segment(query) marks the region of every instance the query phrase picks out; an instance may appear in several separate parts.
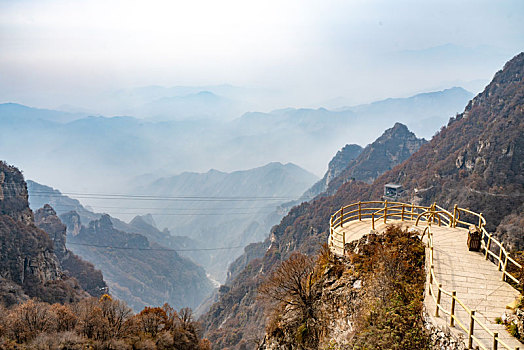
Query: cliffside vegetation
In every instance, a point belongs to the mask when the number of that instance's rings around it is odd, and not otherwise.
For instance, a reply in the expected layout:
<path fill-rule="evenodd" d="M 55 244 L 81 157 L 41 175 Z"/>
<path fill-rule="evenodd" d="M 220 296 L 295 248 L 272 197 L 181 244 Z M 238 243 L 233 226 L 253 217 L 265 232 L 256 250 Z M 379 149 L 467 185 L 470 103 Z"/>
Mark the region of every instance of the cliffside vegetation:
<path fill-rule="evenodd" d="M 349 254 L 347 258 L 335 257 L 325 245 L 315 259 L 299 253 L 294 253 L 277 267 L 259 288 L 259 297 L 269 302 L 267 309 L 270 316 L 266 328 L 266 336 L 260 349 L 322 349 L 326 348 L 349 349 L 429 349 L 429 337 L 423 325 L 422 317 L 425 275 L 424 270 L 424 245 L 416 234 L 391 226 L 384 233 L 367 235 L 359 241 L 348 244 Z"/>

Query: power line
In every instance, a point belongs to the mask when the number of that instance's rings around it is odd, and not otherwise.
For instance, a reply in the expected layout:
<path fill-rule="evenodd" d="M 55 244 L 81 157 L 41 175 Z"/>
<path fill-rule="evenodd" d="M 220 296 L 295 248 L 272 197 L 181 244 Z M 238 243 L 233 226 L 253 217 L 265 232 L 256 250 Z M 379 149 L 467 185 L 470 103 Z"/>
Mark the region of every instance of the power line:
<path fill-rule="evenodd" d="M 262 212 L 264 213 L 256 212 L 243 212 L 237 213 L 233 212 L 227 213 L 209 213 L 205 212 L 189 213 L 149 213 L 156 216 L 199 216 L 203 215 L 208 216 L 213 216 L 236 215 L 247 215 L 264 214 L 268 214 L 272 212 L 267 211 L 269 212 Z M 121 215 L 127 214 L 132 215 L 142 215 L 145 213 L 121 212 L 111 212 L 108 214 Z"/>
<path fill-rule="evenodd" d="M 171 197 L 153 196 L 147 196 L 119 195 L 121 196 L 90 195 L 68 194 L 76 196 L 71 199 L 89 199 L 112 200 L 124 200 L 157 201 L 174 201 L 213 202 L 237 202 L 278 201 L 294 200 L 296 197 L 226 197 L 212 196 L 208 197 L 202 196 L 176 196 Z M 32 197 L 57 198 L 62 198 L 62 195 L 50 194 L 35 194 L 33 193 L 29 195 Z"/>
<path fill-rule="evenodd" d="M 275 209 L 276 207 L 275 205 L 265 206 L 253 206 L 245 207 L 247 206 L 225 207 L 203 207 L 199 206 L 195 208 L 191 208 L 159 207 L 133 207 L 111 206 L 107 206 L 87 205 L 91 208 L 96 209 L 123 209 L 146 210 L 167 210 L 165 209 L 174 210 L 186 211 L 203 210 L 222 210 L 245 209 Z M 80 204 L 62 204 L 58 203 L 52 206 L 61 207 L 76 208 L 84 205 Z"/>
<path fill-rule="evenodd" d="M 211 248 L 195 248 L 181 249 L 159 248 L 150 248 L 128 247 L 121 247 L 115 246 L 101 245 L 82 243 L 77 243 L 69 242 L 66 244 L 71 245 L 86 246 L 90 247 L 103 248 L 117 249 L 122 250 L 129 250 L 152 251 L 172 251 L 176 252 L 189 251 L 206 251 L 225 250 L 241 248 L 244 248 L 244 246 L 221 247 Z"/>
<path fill-rule="evenodd" d="M 122 194 L 100 193 L 74 192 L 61 192 L 57 190 L 49 191 L 44 191 L 34 190 L 29 193 L 30 196 L 39 197 L 62 197 L 70 195 L 80 198 L 97 199 L 120 199 L 143 200 L 207 200 L 211 201 L 215 200 L 224 201 L 242 201 L 265 200 L 291 200 L 296 199 L 295 197 L 283 196 L 204 196 L 190 195 L 170 196 L 166 196 L 143 194 Z M 1 185 L 8 185 L 19 186 L 19 183 L 4 183 Z"/>

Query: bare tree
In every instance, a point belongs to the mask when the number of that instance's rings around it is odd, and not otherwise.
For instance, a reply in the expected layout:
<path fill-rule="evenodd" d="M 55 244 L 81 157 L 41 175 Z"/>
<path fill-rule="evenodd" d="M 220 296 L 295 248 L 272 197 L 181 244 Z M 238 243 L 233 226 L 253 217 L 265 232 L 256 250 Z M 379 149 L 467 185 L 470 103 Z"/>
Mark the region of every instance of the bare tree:
<path fill-rule="evenodd" d="M 280 302 L 294 309 L 297 309 L 303 312 L 304 316 L 309 317 L 313 317 L 313 310 L 312 306 L 315 299 L 315 294 L 312 289 L 315 267 L 315 263 L 314 259 L 303 254 L 296 252 L 291 255 L 289 259 L 283 262 L 259 288 L 259 296 L 263 299 Z"/>
<path fill-rule="evenodd" d="M 54 314 L 50 309 L 50 305 L 45 303 L 34 300 L 30 300 L 12 309 L 9 316 L 11 325 L 11 329 L 14 333 L 15 338 L 20 342 L 34 338 L 38 334 L 44 332 L 51 332 L 55 330 L 56 326 L 56 318 Z"/>
<path fill-rule="evenodd" d="M 132 315 L 132 311 L 127 305 L 124 301 L 118 300 L 113 298 L 107 294 L 104 294 L 99 300 L 99 304 L 102 311 L 102 315 L 107 319 L 112 337 L 118 337 L 122 335 L 123 328 L 125 323 Z"/>

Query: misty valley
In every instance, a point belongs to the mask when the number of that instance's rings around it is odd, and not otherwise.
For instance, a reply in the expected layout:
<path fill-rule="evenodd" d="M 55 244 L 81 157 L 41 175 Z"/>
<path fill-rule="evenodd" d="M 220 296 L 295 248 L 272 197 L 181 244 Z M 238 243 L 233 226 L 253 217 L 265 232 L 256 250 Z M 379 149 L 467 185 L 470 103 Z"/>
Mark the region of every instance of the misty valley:
<path fill-rule="evenodd" d="M 194 2 L 95 0 L 76 2 L 0 1 L 0 250 L 0 350 L 309 350 L 390 349 L 415 350 L 516 349 L 524 347 L 524 31 L 524 9 L 518 0 L 466 3 L 449 1 L 251 2 L 201 0 Z"/>
<path fill-rule="evenodd" d="M 167 121 L 157 121 L 153 118 L 113 117 L 86 117 L 65 112 L 38 109 L 14 104 L 0 104 L 2 150 L 18 164 L 28 163 L 30 169 L 39 169 L 35 176 L 47 182 L 28 180 L 29 205 L 34 212 L 48 203 L 67 227 L 67 245 L 72 252 L 94 263 L 103 273 L 112 293 L 136 309 L 169 301 L 171 305 L 197 307 L 210 296 L 214 287 L 224 283 L 232 273 L 228 268 L 249 244 L 264 240 L 292 206 L 313 198 L 325 191 L 330 180 L 359 154 L 348 155 L 313 188 L 319 177 L 297 165 L 277 162 L 282 160 L 308 165 L 317 172 L 325 166 L 330 158 L 321 156 L 353 140 L 369 140 L 377 131 L 384 132 L 400 119 L 429 136 L 437 131 L 437 126 L 421 125 L 428 119 L 434 124 L 456 114 L 472 95 L 459 87 L 439 92 L 421 94 L 408 98 L 386 100 L 336 111 L 324 109 L 288 109 L 264 113 L 249 112 L 228 122 L 217 122 L 207 112 L 217 106 L 207 100 L 214 94 L 208 92 L 203 100 L 190 97 L 187 108 L 195 113 L 202 111 L 199 119 L 183 120 L 186 114 L 175 108 Z M 353 177 L 370 183 L 379 175 L 409 157 L 422 143 L 404 126 L 395 125 L 393 135 L 386 133 L 373 144 L 356 146 L 364 159 Z M 181 171 L 188 169 L 245 167 L 268 163 L 251 169 L 226 172 L 211 169 L 204 173 Z M 381 138 L 389 139 L 395 146 L 367 154 L 374 145 L 382 142 Z M 146 279 L 133 277 L 135 270 L 145 272 Z M 144 252 L 154 246 L 171 250 Z M 162 115 L 167 116 L 173 105 L 164 106 Z"/>

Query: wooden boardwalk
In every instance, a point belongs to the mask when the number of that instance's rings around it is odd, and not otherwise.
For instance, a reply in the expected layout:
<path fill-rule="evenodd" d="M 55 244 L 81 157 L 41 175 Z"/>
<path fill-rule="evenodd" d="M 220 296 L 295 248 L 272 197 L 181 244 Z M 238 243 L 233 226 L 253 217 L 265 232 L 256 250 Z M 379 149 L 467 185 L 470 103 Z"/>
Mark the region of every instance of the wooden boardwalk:
<path fill-rule="evenodd" d="M 506 305 L 514 301 L 520 293 L 507 283 L 502 281 L 502 272 L 498 270 L 497 265 L 485 259 L 484 254 L 477 252 L 470 252 L 467 248 L 467 230 L 463 228 L 440 227 L 434 224 L 431 228 L 434 249 L 433 258 L 435 276 L 443 289 L 447 291 L 456 291 L 456 298 L 471 310 L 475 310 L 475 316 L 493 333 L 498 333 L 498 337 L 512 349 L 524 346 L 507 332 L 504 326 L 495 322 L 495 317 L 501 317 L 506 309 Z M 470 314 L 456 302 L 455 313 L 457 320 L 454 327 L 450 327 L 450 317 L 440 310 L 438 318 L 435 316 L 436 310 L 436 304 L 433 298 L 429 293 L 429 277 L 427 283 L 425 302 L 425 307 L 434 324 L 448 329 L 468 345 L 468 333 L 463 331 L 456 323 L 461 322 L 464 328 L 469 329 L 470 325 Z M 352 242 L 371 232 L 371 219 L 349 221 L 336 229 L 337 233 L 345 236 L 345 242 Z M 493 337 L 476 323 L 473 333 L 487 349 L 493 349 Z M 395 224 L 423 231 L 428 222 L 420 222 L 416 229 L 413 221 L 388 220 L 387 225 Z M 444 310 L 451 310 L 451 297 L 441 293 L 440 304 Z M 386 226 L 381 219 L 375 223 L 375 230 L 380 232 L 384 230 Z M 330 246 L 334 253 L 341 255 L 343 251 L 340 244 Z M 437 294 L 438 286 L 433 282 L 433 289 Z M 498 344 L 498 349 L 504 349 L 503 344 Z M 429 262 L 429 248 L 427 258 Z"/>

